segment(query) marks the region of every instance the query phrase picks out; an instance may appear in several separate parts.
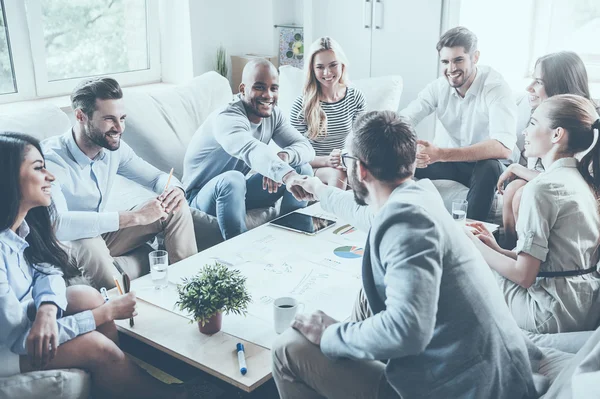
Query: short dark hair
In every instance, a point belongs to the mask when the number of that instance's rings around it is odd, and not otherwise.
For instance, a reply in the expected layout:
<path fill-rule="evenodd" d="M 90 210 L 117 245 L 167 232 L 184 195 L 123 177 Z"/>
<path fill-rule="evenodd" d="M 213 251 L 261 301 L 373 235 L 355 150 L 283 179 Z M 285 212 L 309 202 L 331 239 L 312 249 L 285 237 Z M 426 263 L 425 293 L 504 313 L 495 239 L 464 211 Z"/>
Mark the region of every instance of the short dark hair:
<path fill-rule="evenodd" d="M 380 181 L 390 182 L 409 177 L 414 174 L 417 141 L 415 133 L 410 123 L 391 111 L 371 111 L 359 117 L 355 123 L 353 132 L 350 136 L 350 146 L 354 155 L 362 161 L 373 176 Z"/>
<path fill-rule="evenodd" d="M 2 192 L 0 199 L 0 232 L 9 228 L 17 221 L 22 195 L 20 188 L 20 169 L 26 154 L 33 147 L 43 154 L 39 141 L 33 137 L 24 134 L 11 132 L 0 132 L 0 177 L 0 188 Z M 35 265 L 47 263 L 62 270 L 65 278 L 70 278 L 80 274 L 75 265 L 73 259 L 69 257 L 55 236 L 52 220 L 55 212 L 54 204 L 48 207 L 41 206 L 30 209 L 25 218 L 30 230 L 26 238 L 29 245 L 24 251 L 25 260 L 39 271 L 45 273 Z"/>
<path fill-rule="evenodd" d="M 585 65 L 581 59 L 576 53 L 569 51 L 560 51 L 562 52 L 551 53 L 541 57 L 537 60 L 535 66 L 539 65 L 541 69 L 542 79 L 547 96 L 550 97 L 562 94 L 573 94 L 581 96 L 587 99 L 591 99 L 589 88 L 588 77 Z"/>
<path fill-rule="evenodd" d="M 100 77 L 98 78 L 88 79 L 81 82 L 76 86 L 71 95 L 71 102 L 73 110 L 79 108 L 90 118 L 92 117 L 93 113 L 96 109 L 96 100 L 121 99 L 123 95 L 120 85 L 115 79 L 107 77 Z"/>
<path fill-rule="evenodd" d="M 473 32 L 466 28 L 461 26 L 457 26 L 446 31 L 439 40 L 436 46 L 438 53 L 445 47 L 462 47 L 465 49 L 465 53 L 471 54 L 477 50 L 477 36 Z"/>

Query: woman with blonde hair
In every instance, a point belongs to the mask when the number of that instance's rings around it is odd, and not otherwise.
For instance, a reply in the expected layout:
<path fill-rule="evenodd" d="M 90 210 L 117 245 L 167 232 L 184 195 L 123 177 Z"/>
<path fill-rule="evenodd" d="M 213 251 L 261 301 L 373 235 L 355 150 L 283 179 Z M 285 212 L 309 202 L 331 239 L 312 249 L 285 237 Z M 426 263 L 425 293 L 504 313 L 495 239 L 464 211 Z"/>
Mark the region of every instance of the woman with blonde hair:
<path fill-rule="evenodd" d="M 514 318 L 522 329 L 535 333 L 550 333 L 594 330 L 600 321 L 600 275 L 597 266 L 599 260 L 600 222 L 598 203 L 600 192 L 600 119 L 593 103 L 584 97 L 570 94 L 555 95 L 542 102 L 535 110 L 525 131 L 525 157 L 541 158 L 545 170 L 530 180 L 523 190 L 516 227 L 518 240 L 514 251 L 502 249 L 481 223 L 470 224 L 477 230 L 474 241 L 490 267 L 497 272 L 499 284 Z M 585 151 L 586 155 L 579 161 L 574 155 Z"/>
<path fill-rule="evenodd" d="M 346 137 L 351 130 L 357 115 L 365 111 L 365 101 L 363 95 L 359 90 L 348 86 L 348 64 L 347 59 L 340 45 L 334 40 L 328 37 L 321 37 L 310 46 L 303 94 L 296 99 L 291 110 L 291 123 L 295 128 L 308 137 L 316 152 L 316 158 L 310 163 L 317 177 L 326 184 L 345 189 L 347 179 L 346 172 L 341 163 L 341 151 L 344 146 Z"/>

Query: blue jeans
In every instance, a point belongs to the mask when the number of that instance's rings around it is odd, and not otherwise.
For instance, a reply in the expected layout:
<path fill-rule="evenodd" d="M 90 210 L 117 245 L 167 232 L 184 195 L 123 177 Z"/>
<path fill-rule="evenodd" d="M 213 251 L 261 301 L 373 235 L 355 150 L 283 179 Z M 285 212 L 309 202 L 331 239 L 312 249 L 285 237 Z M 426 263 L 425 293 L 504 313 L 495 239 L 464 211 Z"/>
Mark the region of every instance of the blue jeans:
<path fill-rule="evenodd" d="M 283 185 L 274 193 L 270 193 L 262 188 L 263 175 L 255 174 L 248 179 L 239 171 L 227 171 L 213 178 L 207 183 L 195 194 L 188 199 L 189 206 L 200 210 L 217 218 L 223 238 L 229 239 L 247 231 L 245 220 L 247 210 L 271 206 L 283 196 L 280 211 L 281 215 L 306 207 L 307 201 L 297 201 L 289 191 Z M 312 168 L 308 163 L 295 168 L 296 172 L 302 175 L 313 175 Z"/>

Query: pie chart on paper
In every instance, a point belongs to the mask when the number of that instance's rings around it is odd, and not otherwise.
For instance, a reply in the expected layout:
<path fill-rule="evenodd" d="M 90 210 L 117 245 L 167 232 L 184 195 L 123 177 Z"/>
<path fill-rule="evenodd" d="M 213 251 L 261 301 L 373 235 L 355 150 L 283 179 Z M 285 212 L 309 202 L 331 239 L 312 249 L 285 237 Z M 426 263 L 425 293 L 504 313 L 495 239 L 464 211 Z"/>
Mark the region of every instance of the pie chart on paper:
<path fill-rule="evenodd" d="M 349 259 L 353 259 L 362 257 L 364 253 L 364 249 L 360 247 L 354 246 L 341 246 L 343 247 L 339 247 L 334 250 L 334 254 L 339 257 Z"/>

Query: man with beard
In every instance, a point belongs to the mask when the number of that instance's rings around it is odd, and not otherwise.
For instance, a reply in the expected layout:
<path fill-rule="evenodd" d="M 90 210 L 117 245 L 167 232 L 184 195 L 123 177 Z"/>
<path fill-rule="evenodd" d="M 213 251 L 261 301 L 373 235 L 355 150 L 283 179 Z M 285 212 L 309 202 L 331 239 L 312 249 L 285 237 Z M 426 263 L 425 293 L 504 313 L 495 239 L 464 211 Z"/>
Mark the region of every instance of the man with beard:
<path fill-rule="evenodd" d="M 315 152 L 308 140 L 294 128 L 276 105 L 278 97 L 278 70 L 267 60 L 261 58 L 250 61 L 244 68 L 239 96 L 231 103 L 212 113 L 194 135 L 187 149 L 184 161 L 183 181 L 187 192 L 187 199 L 190 206 L 217 217 L 223 238 L 228 239 L 247 231 L 245 220 L 246 210 L 270 206 L 282 197 L 280 215 L 306 206 L 307 202 L 295 199 L 293 193 L 281 185 L 291 188 L 289 183 L 303 175 L 312 175 L 312 168 L 308 163 L 314 158 Z M 268 144 L 272 140 L 280 147 L 280 152 Z M 250 170 L 257 172 L 247 179 Z"/>
<path fill-rule="evenodd" d="M 56 223 L 56 237 L 62 241 L 69 241 L 70 252 L 83 274 L 96 288 L 114 286 L 113 276 L 120 275 L 112 262 L 116 262 L 132 279 L 148 272 L 148 257 L 140 261 L 127 254 L 142 245 L 162 230 L 165 234 L 165 245 L 171 264 L 197 253 L 192 217 L 186 202 L 182 184 L 175 177 L 171 178 L 167 188 L 168 175 L 138 157 L 130 147 L 121 139 L 125 126 L 126 117 L 122 98 L 123 94 L 117 81 L 104 77 L 83 81 L 75 88 L 71 96 L 76 124 L 63 135 L 50 138 L 42 142 L 47 167 L 56 177 L 52 191 L 52 196 L 58 212 Z M 120 212 L 109 212 L 104 209 L 117 174 L 134 181 L 157 193 L 157 197 L 128 211 Z"/>
<path fill-rule="evenodd" d="M 282 399 L 343 398 L 489 398 L 504 399 L 537 397 L 527 349 L 537 350 L 527 343 L 507 308 L 494 276 L 465 233 L 444 208 L 442 200 L 429 181 L 414 182 L 412 178 L 415 167 L 417 142 L 412 127 L 391 111 L 369 113 L 358 119 L 347 141 L 348 153 L 342 155 L 343 163 L 347 167 L 349 183 L 354 190 L 354 202 L 351 193 L 322 184 L 317 177 L 295 181 L 311 196 L 320 200 L 323 209 L 370 231 L 364 251 L 362 275 L 363 288 L 367 301 L 359 301 L 353 322 L 338 322 L 319 310 L 309 316 L 298 314 L 292 324 L 272 345 L 273 375 Z"/>
<path fill-rule="evenodd" d="M 444 34 L 436 45 L 442 67 L 442 76 L 427 86 L 399 115 L 406 117 L 414 127 L 428 115 L 434 112 L 446 131 L 435 135 L 433 142 L 423 140 L 418 142 L 417 168 L 416 177 L 421 178 L 454 180 L 469 187 L 467 217 L 479 220 L 486 220 L 492 206 L 496 184 L 505 166 L 498 160 L 510 158 L 516 143 L 517 108 L 510 89 L 500 74 L 490 67 L 477 65 L 480 53 L 477 49 L 477 36 L 464 27 L 455 27 Z"/>

